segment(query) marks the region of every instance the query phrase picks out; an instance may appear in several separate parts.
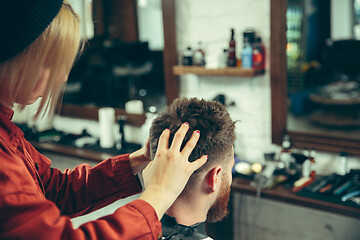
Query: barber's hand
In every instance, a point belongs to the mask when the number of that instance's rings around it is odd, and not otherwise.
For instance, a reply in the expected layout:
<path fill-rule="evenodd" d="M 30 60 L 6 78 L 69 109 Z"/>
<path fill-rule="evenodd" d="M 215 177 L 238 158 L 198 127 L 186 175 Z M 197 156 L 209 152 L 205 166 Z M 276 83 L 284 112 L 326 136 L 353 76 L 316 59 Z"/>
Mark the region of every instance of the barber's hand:
<path fill-rule="evenodd" d="M 157 214 L 159 219 L 161 219 L 163 215 L 181 193 L 193 172 L 202 166 L 207 161 L 207 156 L 203 156 L 199 159 L 193 162 L 189 162 L 188 159 L 200 136 L 199 132 L 195 131 L 190 139 L 180 153 L 180 150 L 183 140 L 189 128 L 188 124 L 184 123 L 176 133 L 170 147 L 169 147 L 169 142 L 170 130 L 165 129 L 159 139 L 158 148 L 154 160 L 147 166 L 143 172 L 145 190 L 139 199 L 143 199 L 153 206 Z"/>
<path fill-rule="evenodd" d="M 151 161 L 150 156 L 150 148 L 149 137 L 146 141 L 145 146 L 138 150 L 130 154 L 129 157 L 130 164 L 132 168 L 134 175 L 137 174 L 143 170 L 148 164 Z"/>

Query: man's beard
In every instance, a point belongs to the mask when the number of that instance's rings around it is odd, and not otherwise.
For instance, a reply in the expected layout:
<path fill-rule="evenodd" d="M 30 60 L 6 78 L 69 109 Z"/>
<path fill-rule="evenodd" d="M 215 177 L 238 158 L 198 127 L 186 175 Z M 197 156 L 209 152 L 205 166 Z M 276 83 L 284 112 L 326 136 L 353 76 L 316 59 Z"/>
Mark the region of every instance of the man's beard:
<path fill-rule="evenodd" d="M 222 184 L 219 194 L 213 205 L 212 205 L 207 214 L 207 221 L 211 223 L 217 222 L 220 221 L 229 214 L 228 208 L 228 204 L 230 195 L 230 186 L 229 182 L 227 182 Z"/>

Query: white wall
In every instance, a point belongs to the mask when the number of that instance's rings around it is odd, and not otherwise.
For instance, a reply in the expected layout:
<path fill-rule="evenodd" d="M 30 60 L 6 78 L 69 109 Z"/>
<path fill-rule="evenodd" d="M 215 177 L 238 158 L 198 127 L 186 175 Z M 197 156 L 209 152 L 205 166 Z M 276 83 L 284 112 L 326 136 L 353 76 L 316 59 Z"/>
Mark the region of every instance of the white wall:
<path fill-rule="evenodd" d="M 73 7 L 75 12 L 79 15 L 81 24 L 81 26 L 84 36 L 88 39 L 89 39 L 93 38 L 94 34 L 94 26 L 92 18 L 92 0 L 68 0 L 69 4 Z"/>
<path fill-rule="evenodd" d="M 352 28 L 353 20 L 353 0 L 331 0 L 331 36 L 333 40 L 336 40 L 349 39 L 353 37 L 353 26 Z"/>
<path fill-rule="evenodd" d="M 152 50 L 163 50 L 164 45 L 163 22 L 161 0 L 138 0 L 137 9 L 138 20 L 139 36 L 139 41 L 145 41 L 149 42 L 149 48 Z"/>
<path fill-rule="evenodd" d="M 234 27 L 235 33 L 235 39 L 237 43 L 237 54 L 239 54 L 242 47 L 243 38 L 242 33 L 246 28 L 253 28 L 262 39 L 267 50 L 269 49 L 270 37 L 270 1 L 266 0 L 259 0 L 255 1 L 245 0 L 228 0 L 224 1 L 208 0 L 199 0 L 195 1 L 187 0 L 178 0 L 176 3 L 176 24 L 177 46 L 178 52 L 180 56 L 183 51 L 187 46 L 191 46 L 195 47 L 198 41 L 202 41 L 205 49 L 207 61 L 216 61 L 223 48 L 227 48 L 230 37 L 230 29 Z M 229 109 L 233 119 L 240 120 L 237 130 L 238 134 L 235 146 L 235 150 L 240 157 L 252 160 L 259 160 L 263 150 L 268 149 L 272 147 L 271 142 L 270 81 L 269 70 L 268 67 L 265 75 L 252 78 L 248 77 L 213 77 L 203 76 L 199 77 L 192 75 L 182 76 L 180 82 L 180 96 L 192 97 L 194 96 L 207 99 L 212 99 L 219 94 L 225 94 L 229 99 L 229 101 L 235 101 L 236 106 Z"/>

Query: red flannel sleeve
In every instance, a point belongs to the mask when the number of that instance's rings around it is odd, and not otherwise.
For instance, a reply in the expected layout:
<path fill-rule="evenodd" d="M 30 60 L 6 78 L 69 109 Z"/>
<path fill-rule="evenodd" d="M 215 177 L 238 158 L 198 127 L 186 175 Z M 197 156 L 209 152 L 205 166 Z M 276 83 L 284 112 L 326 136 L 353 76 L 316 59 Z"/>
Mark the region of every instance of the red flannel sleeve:
<path fill-rule="evenodd" d="M 155 211 L 149 204 L 141 200 L 136 200 L 120 208 L 113 214 L 82 225 L 76 229 L 73 228 L 70 218 L 66 216 L 61 216 L 57 207 L 50 201 L 46 200 L 40 201 L 34 196 L 23 194 L 14 194 L 0 200 L 0 216 L 1 224 L 0 239 L 32 239 L 47 239 L 58 240 L 62 239 L 67 240 L 82 240 L 89 239 L 93 240 L 100 239 L 157 239 L 161 238 L 161 225 L 157 218 Z"/>
<path fill-rule="evenodd" d="M 30 143 L 27 143 L 28 150 L 32 157 L 39 165 L 38 171 L 44 186 L 46 198 L 54 202 L 59 208 L 62 214 L 73 217 L 94 211 L 111 203 L 119 199 L 127 197 L 141 192 L 141 187 L 137 177 L 133 173 L 129 161 L 129 154 L 122 155 L 105 160 L 94 167 L 83 163 L 72 170 L 68 169 L 62 172 L 60 170 L 49 167 L 51 162 L 46 157 L 39 153 L 34 149 Z"/>
<path fill-rule="evenodd" d="M 115 213 L 82 225 L 74 230 L 70 217 L 62 214 L 60 210 L 54 202 L 45 198 L 41 193 L 42 186 L 36 184 L 36 177 L 32 172 L 33 167 L 27 166 L 21 157 L 4 148 L 0 153 L 0 239 L 25 239 L 38 240 L 47 239 L 57 240 L 114 239 L 158 239 L 161 234 L 161 224 L 152 206 L 143 200 L 136 200 L 116 210 Z M 42 179 L 47 180 L 45 186 L 46 192 L 66 206 L 65 199 L 73 202 L 63 209 L 70 209 L 83 211 L 92 209 L 91 204 L 99 206 L 105 203 L 104 199 L 109 193 L 117 197 L 133 193 L 133 185 L 139 186 L 129 169 L 128 156 L 121 156 L 105 161 L 97 167 L 82 166 L 68 174 L 56 171 L 56 175 L 49 167 L 51 162 L 40 154 L 36 155 L 30 151 L 33 160 L 39 164 L 39 175 Z M 82 196 L 88 192 L 74 193 L 91 181 L 95 182 L 101 178 L 115 178 L 114 182 L 107 179 L 103 183 L 109 183 L 111 191 L 105 190 L 103 186 L 99 186 L 100 190 L 93 190 L 93 195 Z M 49 193 L 51 183 L 59 189 L 60 193 Z M 90 202 L 76 197 L 90 197 Z M 116 185 L 123 183 L 127 186 L 123 189 Z M 109 196 L 110 200 L 115 198 L 113 196 Z M 79 189 L 73 187 L 78 185 Z M 124 173 L 125 165 L 127 169 Z"/>

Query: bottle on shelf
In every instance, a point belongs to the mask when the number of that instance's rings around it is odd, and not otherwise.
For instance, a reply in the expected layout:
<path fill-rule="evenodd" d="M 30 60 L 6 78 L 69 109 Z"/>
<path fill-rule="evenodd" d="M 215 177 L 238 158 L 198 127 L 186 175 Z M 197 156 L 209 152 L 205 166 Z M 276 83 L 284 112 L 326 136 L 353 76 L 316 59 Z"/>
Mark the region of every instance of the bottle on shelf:
<path fill-rule="evenodd" d="M 244 38 L 244 45 L 241 54 L 241 59 L 242 65 L 240 66 L 244 69 L 251 69 L 253 65 L 253 50 L 250 41 L 247 39 L 249 38 Z"/>
<path fill-rule="evenodd" d="M 315 158 L 316 152 L 313 148 L 310 152 L 308 149 L 304 149 L 304 155 L 308 158 L 303 162 L 302 167 L 302 175 L 298 180 L 294 182 L 292 189 L 293 192 L 298 192 L 304 188 L 311 185 L 315 180 L 316 171 L 315 168 Z"/>
<path fill-rule="evenodd" d="M 243 36 L 244 42 L 246 38 L 248 42 L 250 42 L 251 45 L 255 43 L 255 35 L 256 35 L 254 30 L 250 28 L 246 29 L 243 33 Z"/>
<path fill-rule="evenodd" d="M 312 148 L 310 152 L 308 149 L 304 149 L 304 155 L 308 158 L 303 162 L 302 167 L 302 177 L 309 177 L 313 179 L 314 179 L 316 175 L 316 171 L 315 160 L 316 150 Z"/>
<path fill-rule="evenodd" d="M 292 155 L 292 152 L 290 139 L 289 135 L 285 135 L 283 138 L 282 144 L 282 148 L 279 155 L 279 159 L 284 165 L 286 173 L 293 174 L 293 172 L 292 170 L 295 163 L 295 161 Z"/>
<path fill-rule="evenodd" d="M 231 67 L 235 67 L 236 65 L 236 42 L 234 38 L 235 33 L 233 27 L 231 30 L 231 35 L 229 43 L 228 57 L 227 62 L 227 66 Z"/>
<path fill-rule="evenodd" d="M 191 46 L 187 47 L 183 54 L 183 58 L 182 63 L 184 66 L 192 66 L 193 64 L 193 52 L 191 47 L 189 47 Z"/>
<path fill-rule="evenodd" d="M 228 54 L 228 49 L 224 48 L 222 52 L 220 53 L 219 60 L 219 68 L 226 68 L 227 64 Z"/>
<path fill-rule="evenodd" d="M 198 66 L 205 66 L 206 62 L 205 61 L 205 53 L 202 46 L 202 43 L 203 42 L 199 41 L 197 47 L 194 52 L 193 55 L 193 65 Z"/>
<path fill-rule="evenodd" d="M 310 159 L 311 167 L 310 176 L 311 178 L 315 178 L 316 174 L 316 160 L 315 162 L 316 151 L 313 147 L 310 152 L 309 161 Z"/>
<path fill-rule="evenodd" d="M 339 175 L 346 175 L 348 172 L 348 157 L 346 152 L 340 152 L 336 159 L 337 161 L 337 166 L 336 173 Z"/>
<path fill-rule="evenodd" d="M 265 56 L 266 58 L 265 52 L 265 48 L 262 42 L 261 37 L 257 37 L 255 43 L 254 43 L 252 48 L 253 48 L 252 53 L 253 67 L 255 70 L 259 70 L 262 73 L 266 72 L 265 71 Z"/>

